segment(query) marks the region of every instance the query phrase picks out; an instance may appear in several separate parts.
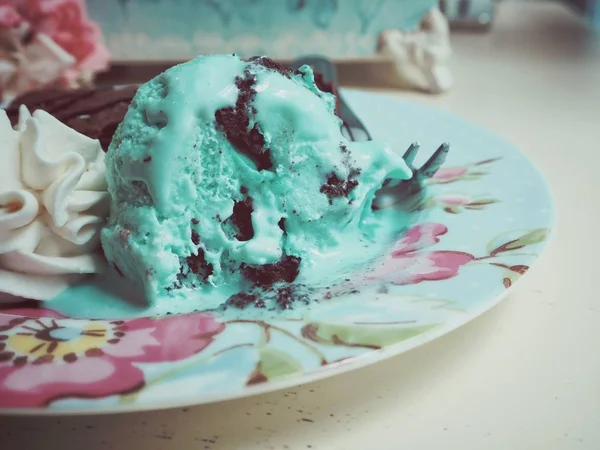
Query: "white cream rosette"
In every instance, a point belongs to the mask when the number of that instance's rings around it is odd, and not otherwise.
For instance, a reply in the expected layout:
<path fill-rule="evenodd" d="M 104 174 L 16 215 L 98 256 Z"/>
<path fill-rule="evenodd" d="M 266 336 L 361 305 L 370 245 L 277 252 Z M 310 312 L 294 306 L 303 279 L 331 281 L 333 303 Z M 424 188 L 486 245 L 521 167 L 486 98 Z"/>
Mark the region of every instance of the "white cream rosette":
<path fill-rule="evenodd" d="M 104 154 L 99 143 L 71 129 L 46 112 L 39 110 L 32 115 L 23 105 L 20 110 L 18 125 L 13 129 L 4 111 L 0 110 L 0 299 L 19 297 L 48 300 L 82 276 L 104 270 L 105 262 L 99 251 L 99 233 L 108 215 L 109 203 L 105 173 Z"/>

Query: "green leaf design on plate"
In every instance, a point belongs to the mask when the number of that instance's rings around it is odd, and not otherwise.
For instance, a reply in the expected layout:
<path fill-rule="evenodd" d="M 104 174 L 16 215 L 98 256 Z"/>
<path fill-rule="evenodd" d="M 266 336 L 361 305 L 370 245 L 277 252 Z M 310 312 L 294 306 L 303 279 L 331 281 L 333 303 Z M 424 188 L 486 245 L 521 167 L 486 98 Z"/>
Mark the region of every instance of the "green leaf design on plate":
<path fill-rule="evenodd" d="M 498 200 L 493 198 L 478 198 L 468 204 L 467 206 L 484 206 L 496 203 L 498 203 Z"/>
<path fill-rule="evenodd" d="M 460 213 L 460 209 L 458 207 L 454 206 L 447 206 L 449 207 L 444 207 L 443 210 L 447 213 L 453 214 L 457 214 Z"/>
<path fill-rule="evenodd" d="M 289 354 L 271 346 L 260 349 L 259 360 L 255 369 L 251 374 L 247 382 L 247 385 L 257 384 L 282 376 L 302 371 L 302 367 L 301 363 Z"/>
<path fill-rule="evenodd" d="M 539 229 L 534 229 L 526 233 L 515 239 L 509 241 L 497 247 L 490 251 L 490 256 L 495 256 L 500 253 L 507 252 L 514 250 L 520 249 L 526 246 L 534 245 L 544 241 L 546 239 L 548 232 L 548 228 L 537 228 Z"/>
<path fill-rule="evenodd" d="M 512 265 L 512 266 L 499 263 L 491 263 L 491 265 L 498 267 L 502 270 L 503 274 L 503 278 L 502 280 L 503 284 L 506 289 L 510 288 L 517 280 L 529 270 L 529 266 L 525 265 Z"/>
<path fill-rule="evenodd" d="M 501 157 L 495 157 L 491 158 L 474 163 L 473 166 L 479 166 L 489 164 L 497 161 L 503 158 Z"/>
<path fill-rule="evenodd" d="M 351 347 L 360 347 L 372 349 L 377 349 L 409 339 L 431 330 L 435 325 L 392 326 L 386 325 L 379 326 L 377 325 L 337 324 L 319 323 L 311 323 L 304 326 L 302 330 L 302 335 L 306 338 L 323 345 L 333 345 Z"/>

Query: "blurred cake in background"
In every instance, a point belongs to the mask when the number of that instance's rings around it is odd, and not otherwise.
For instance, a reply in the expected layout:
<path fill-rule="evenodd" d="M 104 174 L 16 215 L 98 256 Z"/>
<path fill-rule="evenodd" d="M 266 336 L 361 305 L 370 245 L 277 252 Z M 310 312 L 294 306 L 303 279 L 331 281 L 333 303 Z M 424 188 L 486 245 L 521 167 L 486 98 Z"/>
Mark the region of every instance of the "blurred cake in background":
<path fill-rule="evenodd" d="M 140 62 L 180 62 L 205 53 L 235 53 L 242 57 L 264 54 L 282 61 L 309 54 L 319 54 L 335 60 L 359 60 L 367 62 L 389 60 L 396 63 L 393 69 L 402 85 L 427 91 L 438 92 L 448 89 L 452 83 L 445 65 L 450 54 L 449 38 L 445 18 L 437 9 L 439 0 L 87 0 L 90 16 L 100 24 L 115 62 L 123 63 Z"/>
<path fill-rule="evenodd" d="M 447 65 L 450 54 L 449 36 L 446 18 L 437 10 L 438 0 L 6 0 L 0 0 L 0 104 L 9 102 L 21 93 L 48 88 L 72 88 L 91 85 L 96 73 L 108 69 L 109 61 L 128 66 L 150 62 L 172 64 L 191 59 L 199 54 L 214 53 L 236 53 L 243 58 L 262 53 L 282 61 L 309 54 L 320 54 L 339 62 L 344 60 L 365 63 L 386 63 L 394 85 L 432 92 L 444 92 L 453 84 Z M 104 44 L 102 32 L 105 36 L 108 48 Z"/>
<path fill-rule="evenodd" d="M 236 53 L 243 57 L 265 54 L 273 58 L 285 59 L 318 52 L 332 58 L 358 57 L 373 54 L 376 50 L 378 33 L 387 29 L 413 30 L 418 28 L 423 17 L 438 4 L 437 0 L 87 0 L 90 14 L 102 27 L 115 60 L 185 60 L 204 53 Z"/>
<path fill-rule="evenodd" d="M 84 0 L 0 0 L 0 103 L 9 101 L 21 93 L 36 89 L 52 86 L 67 88 L 77 87 L 90 83 L 95 73 L 108 68 L 109 58 L 108 51 L 103 43 L 100 28 L 88 16 Z"/>

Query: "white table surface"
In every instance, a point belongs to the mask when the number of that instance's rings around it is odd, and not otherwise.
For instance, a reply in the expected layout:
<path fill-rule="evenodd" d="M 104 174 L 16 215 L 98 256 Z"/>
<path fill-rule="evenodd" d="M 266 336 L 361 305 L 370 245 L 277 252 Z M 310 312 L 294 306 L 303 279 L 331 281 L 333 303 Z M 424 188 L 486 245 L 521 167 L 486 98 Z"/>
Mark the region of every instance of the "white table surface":
<path fill-rule="evenodd" d="M 56 418 L 0 418 L 0 449 L 68 449 L 221 450 L 305 449 L 324 450 L 470 449 L 507 450 L 600 449 L 600 302 L 595 285 L 600 275 L 600 245 L 598 239 L 600 176 L 600 39 L 588 31 L 579 18 L 558 4 L 547 2 L 536 4 L 503 2 L 492 33 L 485 35 L 455 35 L 453 65 L 458 84 L 452 93 L 441 97 L 396 93 L 469 118 L 508 138 L 541 167 L 554 191 L 560 215 L 558 235 L 536 269 L 520 283 L 512 296 L 479 319 L 430 344 L 371 367 L 294 389 L 245 399 L 187 409 L 116 416 Z"/>

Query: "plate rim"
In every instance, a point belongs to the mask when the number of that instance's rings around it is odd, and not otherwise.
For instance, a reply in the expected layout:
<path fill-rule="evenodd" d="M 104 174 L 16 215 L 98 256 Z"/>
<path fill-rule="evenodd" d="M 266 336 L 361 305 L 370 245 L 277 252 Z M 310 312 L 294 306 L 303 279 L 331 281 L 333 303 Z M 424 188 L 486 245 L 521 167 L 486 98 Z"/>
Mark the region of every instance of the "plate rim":
<path fill-rule="evenodd" d="M 249 386 L 245 385 L 224 394 L 221 390 L 218 394 L 197 396 L 193 400 L 185 401 L 178 397 L 174 400 L 165 397 L 144 402 L 125 404 L 88 406 L 73 408 L 53 408 L 49 405 L 37 407 L 0 407 L 0 416 L 63 416 L 116 414 L 170 409 L 204 405 L 254 396 L 312 383 L 359 369 L 386 360 L 427 344 L 465 325 L 493 308 L 513 292 L 516 286 L 534 270 L 541 266 L 540 262 L 556 237 L 558 226 L 558 209 L 554 194 L 543 172 L 531 158 L 503 137 L 477 123 L 455 114 L 413 101 L 397 97 L 392 94 L 359 89 L 346 89 L 341 92 L 347 94 L 365 94 L 434 112 L 438 117 L 451 118 L 471 127 L 488 136 L 498 139 L 504 146 L 512 148 L 531 168 L 536 175 L 536 184 L 542 186 L 548 199 L 549 216 L 547 222 L 548 233 L 536 254 L 529 258 L 530 268 L 516 280 L 513 284 L 485 302 L 474 307 L 434 328 L 407 339 L 359 354 L 342 361 L 338 361 L 313 369 L 308 369 L 278 377 L 263 383 Z M 394 297 L 402 297 L 398 293 Z"/>

